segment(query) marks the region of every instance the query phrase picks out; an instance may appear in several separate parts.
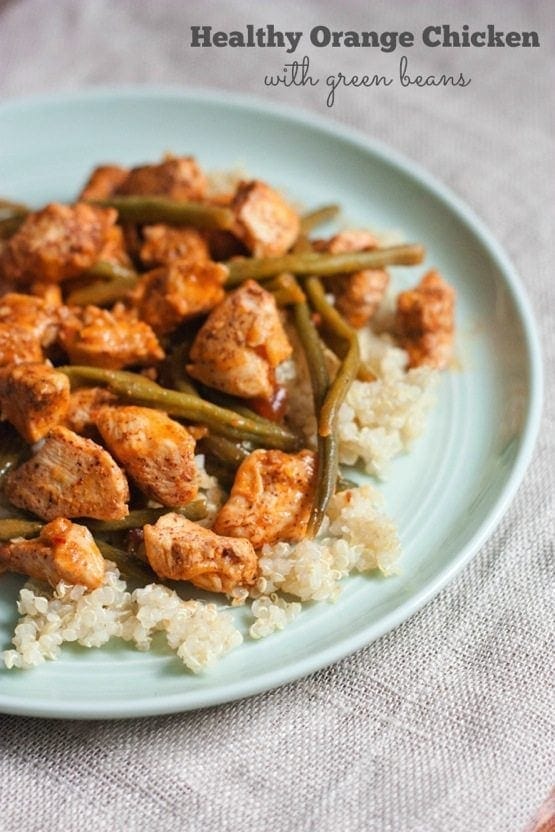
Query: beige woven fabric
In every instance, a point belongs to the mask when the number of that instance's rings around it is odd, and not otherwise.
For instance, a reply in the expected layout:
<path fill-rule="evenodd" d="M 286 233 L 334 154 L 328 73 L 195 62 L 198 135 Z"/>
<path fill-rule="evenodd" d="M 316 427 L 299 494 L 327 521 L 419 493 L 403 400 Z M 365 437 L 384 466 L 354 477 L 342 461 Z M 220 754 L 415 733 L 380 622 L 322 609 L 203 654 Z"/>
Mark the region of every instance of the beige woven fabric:
<path fill-rule="evenodd" d="M 4 97 L 115 82 L 165 82 L 246 91 L 328 114 L 392 145 L 443 179 L 481 215 L 514 259 L 528 289 L 542 330 L 548 390 L 544 423 L 534 461 L 512 507 L 492 539 L 453 584 L 410 621 L 358 654 L 305 680 L 243 702 L 186 715 L 115 723 L 58 722 L 0 717 L 0 828 L 3 832 L 179 830 L 249 830 L 385 832 L 522 832 L 551 789 L 555 767 L 553 672 L 553 515 L 554 419 L 553 192 L 555 149 L 553 139 L 554 41 L 552 0 L 443 1 L 304 2 L 293 0 L 248 2 L 61 0 L 5 0 L 0 3 L 0 95 Z M 409 59 L 422 74 L 465 71 L 474 79 L 465 90 L 343 90 L 332 112 L 327 111 L 320 88 L 263 90 L 263 72 L 279 65 L 278 53 L 267 50 L 188 50 L 188 26 L 197 22 L 228 30 L 250 22 L 306 31 L 319 22 L 336 29 L 419 30 L 425 25 L 445 22 L 540 31 L 541 49 L 411 49 Z M 382 72 L 397 64 L 397 57 L 361 50 L 316 50 L 298 50 L 309 55 L 315 72 Z"/>

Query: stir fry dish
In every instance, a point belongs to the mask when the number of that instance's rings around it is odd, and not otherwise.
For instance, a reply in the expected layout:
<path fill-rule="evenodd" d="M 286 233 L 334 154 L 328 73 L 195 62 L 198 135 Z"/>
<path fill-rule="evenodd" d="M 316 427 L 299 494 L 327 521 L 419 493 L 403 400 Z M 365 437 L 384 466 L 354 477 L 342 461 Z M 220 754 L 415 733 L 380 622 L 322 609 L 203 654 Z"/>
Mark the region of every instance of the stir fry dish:
<path fill-rule="evenodd" d="M 95 168 L 73 204 L 52 203 L 37 209 L 0 199 L 0 482 L 3 517 L 0 521 L 0 571 L 21 573 L 30 579 L 20 592 L 13 647 L 2 654 L 6 667 L 27 668 L 56 657 L 66 640 L 96 647 L 117 636 L 147 650 L 158 629 L 190 670 L 199 672 L 244 639 L 230 608 L 250 604 L 250 637 L 259 638 L 284 627 L 308 600 L 334 600 L 343 577 L 353 571 L 394 571 L 399 549 L 398 535 L 376 487 L 358 483 L 357 471 L 383 477 L 388 464 L 422 432 L 439 372 L 448 368 L 453 356 L 455 292 L 437 270 L 423 270 L 399 291 L 396 267 L 419 267 L 426 257 L 421 243 L 400 243 L 372 230 L 340 227 L 339 206 L 327 205 L 304 214 L 272 184 L 243 176 L 206 174 L 192 156 L 167 156 L 159 162 L 129 169 L 112 163 Z M 223 603 L 200 592 L 184 601 L 184 584 L 221 596 Z M 316 229 L 336 222 L 332 236 L 317 237 Z"/>

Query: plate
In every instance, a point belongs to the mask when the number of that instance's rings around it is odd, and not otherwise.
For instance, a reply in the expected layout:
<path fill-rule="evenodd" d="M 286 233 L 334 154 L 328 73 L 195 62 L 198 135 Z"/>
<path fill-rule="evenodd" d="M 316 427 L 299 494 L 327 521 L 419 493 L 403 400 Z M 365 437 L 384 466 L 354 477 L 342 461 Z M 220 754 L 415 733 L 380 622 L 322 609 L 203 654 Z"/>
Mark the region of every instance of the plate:
<path fill-rule="evenodd" d="M 55 200 L 71 200 L 95 163 L 114 161 L 131 164 L 156 159 L 165 151 L 193 153 L 208 170 L 242 165 L 253 175 L 271 181 L 307 206 L 339 201 L 349 222 L 378 229 L 399 229 L 407 240 L 423 241 L 428 251 L 427 265 L 437 266 L 458 291 L 458 350 L 462 370 L 443 375 L 437 407 L 425 432 L 411 454 L 394 461 L 388 481 L 381 486 L 388 509 L 399 525 L 403 548 L 402 573 L 397 577 L 358 576 L 347 579 L 338 602 L 309 605 L 283 633 L 243 645 L 205 675 L 193 676 L 164 648 L 144 655 L 118 642 L 100 651 L 65 647 L 61 658 L 31 671 L 0 671 L 0 711 L 27 715 L 72 718 L 128 717 L 181 711 L 237 699 L 276 687 L 333 662 L 386 633 L 415 612 L 449 582 L 492 533 L 512 499 L 528 464 L 538 428 L 541 403 L 541 370 L 538 340 L 529 305 L 518 277 L 503 251 L 469 208 L 425 172 L 387 148 L 330 121 L 230 95 L 142 88 L 101 91 L 11 102 L 0 106 L 0 180 L 4 195 L 36 205 Z M 7 648 L 16 617 L 15 604 L 20 578 L 3 577 L 0 592 L 0 649 Z M 395 282 L 398 287 L 409 285 L 421 271 L 396 269 Z"/>

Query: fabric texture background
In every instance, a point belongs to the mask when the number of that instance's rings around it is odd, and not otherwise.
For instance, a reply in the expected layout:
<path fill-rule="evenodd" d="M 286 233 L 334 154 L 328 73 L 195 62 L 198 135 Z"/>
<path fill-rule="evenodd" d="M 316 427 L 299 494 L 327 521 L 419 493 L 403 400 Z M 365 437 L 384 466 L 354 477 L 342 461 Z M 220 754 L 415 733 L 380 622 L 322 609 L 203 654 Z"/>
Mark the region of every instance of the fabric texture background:
<path fill-rule="evenodd" d="M 555 781 L 555 699 L 553 693 L 553 523 L 554 419 L 553 192 L 555 153 L 553 123 L 554 58 L 553 7 L 551 0 L 379 1 L 249 2 L 61 0 L 4 0 L 0 5 L 1 98 L 109 83 L 169 83 L 250 92 L 328 115 L 384 141 L 434 172 L 477 211 L 512 256 L 529 292 L 542 331 L 547 388 L 543 425 L 534 459 L 516 499 L 494 536 L 456 580 L 411 620 L 357 654 L 302 681 L 242 702 L 189 714 L 141 720 L 93 723 L 0 717 L 1 831 L 68 830 L 193 830 L 346 830 L 350 832 L 523 832 Z M 478 29 L 491 22 L 503 30 L 538 30 L 541 49 L 411 49 L 408 59 L 421 74 L 464 71 L 474 79 L 467 89 L 341 90 L 333 111 L 326 108 L 321 88 L 263 90 L 264 70 L 280 68 L 282 52 L 261 49 L 189 50 L 189 25 L 210 24 L 225 31 L 251 23 L 307 31 L 319 22 L 336 29 L 419 30 L 425 25 L 446 22 Z M 391 70 L 399 58 L 372 50 L 303 48 L 317 74 L 341 70 L 346 74 Z"/>

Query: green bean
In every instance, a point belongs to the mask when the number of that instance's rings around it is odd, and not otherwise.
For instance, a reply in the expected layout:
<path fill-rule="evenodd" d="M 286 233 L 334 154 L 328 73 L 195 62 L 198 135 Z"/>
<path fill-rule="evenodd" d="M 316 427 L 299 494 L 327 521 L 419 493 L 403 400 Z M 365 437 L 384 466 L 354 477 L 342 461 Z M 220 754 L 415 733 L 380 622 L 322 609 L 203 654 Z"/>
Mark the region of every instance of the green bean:
<path fill-rule="evenodd" d="M 117 264 L 110 263 L 106 261 L 100 261 L 86 272 L 86 276 L 102 278 L 101 279 L 76 289 L 69 294 L 66 300 L 66 304 L 81 306 L 92 304 L 99 306 L 110 305 L 123 298 L 136 286 L 140 276 L 132 270 Z"/>
<path fill-rule="evenodd" d="M 256 438 L 258 443 L 286 450 L 292 450 L 298 446 L 297 437 L 288 430 L 267 420 L 263 422 L 245 417 L 237 413 L 218 406 L 192 395 L 164 388 L 143 376 L 134 373 L 83 366 L 64 366 L 57 369 L 66 374 L 72 382 L 90 382 L 107 386 L 115 393 L 138 404 L 155 407 L 164 411 L 170 415 L 205 425 L 215 433 L 221 433 L 231 429 L 235 433 L 239 433 L 242 439 Z"/>
<path fill-rule="evenodd" d="M 363 252 L 333 254 L 310 252 L 284 255 L 280 257 L 266 258 L 238 258 L 228 261 L 229 275 L 226 286 L 234 286 L 248 279 L 266 279 L 284 272 L 290 272 L 300 276 L 313 275 L 329 276 L 353 272 L 365 269 L 383 268 L 394 265 L 413 265 L 421 263 L 424 257 L 424 248 L 418 244 L 407 244 Z"/>
<path fill-rule="evenodd" d="M 140 560 L 128 552 L 105 541 L 100 539 L 95 539 L 95 542 L 99 549 L 103 557 L 115 563 L 122 576 L 126 579 L 131 579 L 143 583 L 161 582 L 160 580 L 148 565 L 147 563 Z"/>
<path fill-rule="evenodd" d="M 245 447 L 244 444 L 233 442 L 221 436 L 208 435 L 201 440 L 200 445 L 200 450 L 215 457 L 221 463 L 235 470 L 250 454 L 250 450 Z"/>
<path fill-rule="evenodd" d="M 329 385 L 318 416 L 318 443 L 322 451 L 319 457 L 315 500 L 308 527 L 308 533 L 315 535 L 319 529 L 329 502 L 335 491 L 337 479 L 339 450 L 337 432 L 339 409 L 351 384 L 357 373 L 360 360 L 357 332 L 349 326 L 335 308 L 328 303 L 321 281 L 315 277 L 310 277 L 306 282 L 305 287 L 310 300 L 324 322 L 336 335 L 348 342 L 348 349 L 333 382 Z"/>
<path fill-rule="evenodd" d="M 351 384 L 356 377 L 360 364 L 360 353 L 357 333 L 342 317 L 336 309 L 328 303 L 321 281 L 315 277 L 310 277 L 306 282 L 306 290 L 312 303 L 321 316 L 324 322 L 340 337 L 344 338 L 349 346 L 345 356 L 323 404 L 319 424 L 319 433 L 323 436 L 331 434 L 335 428 L 339 409 Z"/>
<path fill-rule="evenodd" d="M 324 353 L 319 335 L 313 323 L 308 305 L 303 303 L 294 305 L 294 320 L 296 329 L 304 351 L 309 371 L 313 396 L 315 412 L 319 423 L 321 410 L 326 399 L 330 384 L 329 374 L 326 366 Z M 313 503 L 307 531 L 310 536 L 316 536 L 323 519 L 328 504 L 335 490 L 338 468 L 338 454 L 337 439 L 334 434 L 322 435 L 318 431 L 317 466 Z"/>
<path fill-rule="evenodd" d="M 155 523 L 160 517 L 169 512 L 178 513 L 190 520 L 195 521 L 202 519 L 206 516 L 206 499 L 197 499 L 185 506 L 174 508 L 165 507 L 140 509 L 130 511 L 126 517 L 119 520 L 104 521 L 85 518 L 77 521 L 96 533 L 103 533 L 123 531 L 142 527 L 147 524 Z"/>
<path fill-rule="evenodd" d="M 42 522 L 13 517 L 14 518 L 4 518 L 0 519 L 0 541 L 8 541 L 17 538 L 31 538 L 37 536 L 40 532 L 43 526 Z"/>
<path fill-rule="evenodd" d="M 272 293 L 276 302 L 279 307 L 283 307 L 298 303 L 302 303 L 305 299 L 304 293 L 293 276 L 284 272 L 266 283 L 264 288 L 268 291 Z"/>
<path fill-rule="evenodd" d="M 235 217 L 232 211 L 226 208 L 192 201 L 176 200 L 161 196 L 120 196 L 102 200 L 92 200 L 92 204 L 104 207 L 111 207 L 116 209 L 121 220 L 129 221 L 135 223 L 163 223 L 179 226 L 192 226 L 205 229 L 232 229 L 235 223 Z"/>
<path fill-rule="evenodd" d="M 329 204 L 306 213 L 301 217 L 300 226 L 300 231 L 301 235 L 307 235 L 315 228 L 320 225 L 335 219 L 340 211 L 340 206 L 336 204 Z"/>

